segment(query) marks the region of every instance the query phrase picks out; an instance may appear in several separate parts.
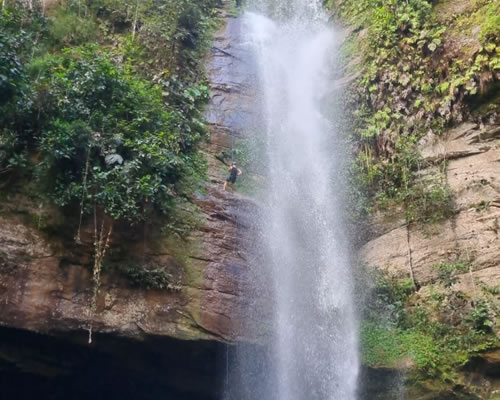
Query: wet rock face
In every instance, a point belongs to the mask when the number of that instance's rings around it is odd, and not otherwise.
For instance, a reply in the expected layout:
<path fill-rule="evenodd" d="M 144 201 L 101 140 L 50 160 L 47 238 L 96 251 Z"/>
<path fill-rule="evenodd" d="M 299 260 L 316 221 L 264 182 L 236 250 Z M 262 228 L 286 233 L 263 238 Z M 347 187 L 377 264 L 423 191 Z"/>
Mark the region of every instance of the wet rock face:
<path fill-rule="evenodd" d="M 198 193 L 194 201 L 201 211 L 198 226 L 185 241 L 162 238 L 144 227 L 144 233 L 129 234 L 116 224 L 107 258 L 117 264 L 130 262 L 126 256 L 112 255 L 115 250 L 125 247 L 130 255 L 143 257 L 168 270 L 180 284 L 180 290 L 145 290 L 132 286 L 123 275 L 104 270 L 93 323 L 95 332 L 106 332 L 134 338 L 157 335 L 182 339 L 229 340 L 244 339 L 249 333 L 240 331 L 238 322 L 242 299 L 241 294 L 245 287 L 246 249 L 251 240 L 256 205 L 240 196 L 222 190 L 227 168 L 219 159 L 221 153 L 231 154 L 232 136 L 239 135 L 247 117 L 244 105 L 248 96 L 242 51 L 238 44 L 240 19 L 226 17 L 224 25 L 216 35 L 207 71 L 211 86 L 211 98 L 206 114 L 210 130 L 210 139 L 203 149 L 209 164 L 209 180 L 203 193 Z M 41 220 L 61 220 L 61 216 L 47 206 L 41 208 L 18 195 L 0 203 L 0 303 L 0 325 L 43 332 L 58 331 L 80 331 L 87 328 L 89 321 L 89 306 L 91 302 L 94 230 L 91 220 L 82 226 L 81 234 L 82 244 L 77 244 L 73 239 L 78 224 L 66 222 L 70 227 L 63 231 L 39 229 Z"/>
<path fill-rule="evenodd" d="M 127 247 L 127 254 L 140 255 L 167 269 L 180 283 L 180 290 L 147 290 L 136 287 L 121 273 L 105 270 L 102 276 L 96 311 L 93 317 L 94 330 L 136 338 L 152 335 L 168 336 L 181 339 L 234 340 L 241 336 L 237 323 L 241 290 L 244 286 L 245 254 L 245 237 L 250 228 L 249 215 L 254 214 L 253 205 L 221 192 L 222 182 L 209 186 L 205 194 L 196 200 L 202 212 L 200 227 L 193 231 L 186 242 L 173 243 L 155 239 L 150 243 L 144 239 L 134 240 L 125 237 L 118 229 L 114 231 L 108 259 L 117 265 L 130 263 L 128 259 L 112 253 L 115 248 Z M 74 232 L 69 231 L 66 238 L 56 232 L 49 233 L 39 230 L 36 223 L 36 211 L 14 201 L 9 204 L 3 203 L 0 221 L 0 325 L 43 332 L 58 331 L 82 331 L 89 326 L 89 310 L 93 288 L 92 279 L 93 253 L 93 226 L 84 226 L 81 233 L 82 244 L 76 244 L 72 238 Z"/>
<path fill-rule="evenodd" d="M 176 398 L 216 398 L 213 384 L 216 372 L 215 351 L 222 341 L 253 341 L 252 330 L 242 329 L 240 314 L 247 305 L 244 293 L 247 286 L 247 250 L 252 241 L 257 206 L 252 201 L 222 189 L 228 167 L 219 161 L 231 153 L 232 136 L 240 135 L 248 117 L 243 111 L 249 98 L 247 83 L 243 77 L 243 51 L 238 43 L 240 19 L 225 17 L 225 24 L 217 34 L 208 66 L 208 76 L 211 83 L 211 98 L 206 115 L 210 131 L 210 139 L 203 149 L 208 161 L 208 182 L 203 193 L 198 193 L 194 201 L 201 211 L 198 226 L 185 241 L 162 238 L 144 226 L 144 232 L 128 232 L 116 224 L 107 258 L 115 264 L 131 262 L 114 251 L 125 247 L 128 254 L 139 255 L 168 270 L 180 284 L 180 290 L 148 290 L 134 286 L 124 275 L 110 269 L 103 269 L 96 311 L 92 317 L 95 347 L 101 342 L 114 344 L 106 356 L 110 363 L 119 364 L 124 378 L 134 373 L 121 353 L 136 346 L 147 348 L 150 342 L 162 348 L 162 361 L 155 365 L 153 357 L 136 361 L 146 365 L 157 379 L 165 367 L 175 376 L 176 370 L 167 364 L 184 365 L 186 371 L 201 369 L 199 374 L 184 376 L 184 389 L 206 383 L 207 390 L 196 389 L 196 395 Z M 50 335 L 37 337 L 41 342 L 49 341 L 54 352 L 51 362 L 71 375 L 80 368 L 92 368 L 83 364 L 65 365 L 65 353 L 58 354 L 59 344 L 69 351 L 94 351 L 84 346 L 93 287 L 92 280 L 94 228 L 91 221 L 82 225 L 80 245 L 73 240 L 78 223 L 69 225 L 59 213 L 46 205 L 39 207 L 24 196 L 14 196 L 0 202 L 0 323 L 1 329 L 17 329 L 22 340 L 35 340 L 27 332 L 37 332 Z M 9 371 L 14 380 L 32 373 L 23 367 L 18 370 L 16 365 L 24 356 L 9 358 L 4 351 L 0 356 L 0 370 Z M 64 342 L 78 336 L 77 348 L 72 349 L 73 342 Z M 56 334 L 63 342 L 51 342 Z M 211 362 L 209 369 L 197 364 Z M 53 227 L 41 229 L 49 220 Z M 144 341 L 135 345 L 127 339 Z M 101 361 L 101 355 L 87 355 Z M 122 379 L 117 372 L 113 379 Z M 182 361 L 186 352 L 186 366 Z M 169 389 L 176 390 L 172 382 Z M 149 398 L 142 395 L 132 398 Z"/>
<path fill-rule="evenodd" d="M 240 20 L 235 18 L 227 18 L 225 28 L 216 34 L 211 51 L 211 57 L 207 67 L 207 73 L 210 79 L 211 99 L 204 114 L 209 125 L 210 141 L 207 150 L 209 154 L 209 167 L 212 173 L 210 178 L 215 187 L 211 199 L 201 199 L 201 204 L 208 201 L 213 207 L 213 211 L 209 218 L 214 224 L 221 226 L 220 234 L 216 239 L 220 250 L 204 268 L 204 279 L 206 290 L 202 293 L 200 321 L 205 328 L 217 332 L 222 337 L 233 339 L 240 335 L 238 322 L 243 318 L 237 317 L 242 308 L 245 272 L 248 267 L 245 254 L 252 236 L 253 216 L 257 208 L 250 202 L 232 193 L 221 191 L 226 177 L 235 136 L 239 136 L 246 117 L 242 105 L 245 87 L 243 72 L 240 68 L 241 61 L 238 47 Z M 201 246 L 209 253 L 217 249 L 202 236 L 200 240 Z M 224 332 L 230 332 L 230 338 Z"/>
<path fill-rule="evenodd" d="M 0 320 L 3 326 L 46 332 L 54 331 L 79 331 L 87 328 L 89 320 L 89 308 L 92 291 L 92 247 L 83 245 L 78 246 L 70 240 L 70 245 L 75 248 L 68 248 L 68 242 L 56 236 L 50 236 L 41 232 L 20 215 L 0 216 L 0 247 L 2 254 L 0 265 L 0 300 L 4 306 L 0 309 Z M 137 290 L 122 276 L 115 274 L 103 274 L 102 285 L 98 298 L 94 324 L 96 331 L 115 333 L 131 337 L 139 337 L 150 334 L 168 335 L 180 338 L 197 337 L 196 327 L 192 324 L 184 329 L 182 317 L 177 311 L 189 308 L 190 299 L 184 292 L 153 291 Z M 161 261 L 164 265 L 173 262 L 173 257 L 164 254 Z"/>
<path fill-rule="evenodd" d="M 488 125 L 481 128 L 472 123 L 465 123 L 447 132 L 443 137 L 426 137 L 421 142 L 421 154 L 428 163 L 446 160 L 445 180 L 451 189 L 456 214 L 451 218 L 429 226 L 417 225 L 406 226 L 403 218 L 388 218 L 384 221 L 384 216 L 378 216 L 375 229 L 378 234 L 361 248 L 360 254 L 361 260 L 364 264 L 388 271 L 399 276 L 408 276 L 412 269 L 417 285 L 424 286 L 437 280 L 437 271 L 432 266 L 441 262 L 464 260 L 469 261 L 473 266 L 472 274 L 464 272 L 458 285 L 461 290 L 471 293 L 475 287 L 472 279 L 480 280 L 492 286 L 500 284 L 500 125 Z M 430 168 L 422 173 L 435 174 L 437 169 Z"/>

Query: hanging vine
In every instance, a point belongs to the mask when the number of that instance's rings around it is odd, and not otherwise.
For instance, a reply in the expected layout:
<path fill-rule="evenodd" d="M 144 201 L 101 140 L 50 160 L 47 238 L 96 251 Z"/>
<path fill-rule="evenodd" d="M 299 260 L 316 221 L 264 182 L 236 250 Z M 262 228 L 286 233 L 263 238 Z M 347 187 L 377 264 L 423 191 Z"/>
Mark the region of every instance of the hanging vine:
<path fill-rule="evenodd" d="M 92 280 L 93 284 L 92 298 L 88 312 L 88 343 L 92 344 L 92 336 L 94 315 L 97 307 L 97 300 L 99 293 L 101 282 L 101 278 L 102 262 L 109 247 L 113 228 L 113 220 L 111 223 L 105 235 L 105 220 L 104 216 L 98 233 L 97 225 L 97 211 L 95 206 L 94 208 L 94 249 L 95 253 L 94 255 L 93 276 Z"/>

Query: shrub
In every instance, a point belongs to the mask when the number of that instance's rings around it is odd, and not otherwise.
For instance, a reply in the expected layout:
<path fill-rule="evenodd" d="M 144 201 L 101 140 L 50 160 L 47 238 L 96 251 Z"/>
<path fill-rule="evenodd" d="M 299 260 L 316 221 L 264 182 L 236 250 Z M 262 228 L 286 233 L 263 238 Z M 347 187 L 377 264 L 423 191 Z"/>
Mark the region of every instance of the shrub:
<path fill-rule="evenodd" d="M 468 263 L 457 261 L 459 262 L 452 263 L 446 262 L 442 262 L 433 266 L 433 268 L 438 270 L 440 280 L 443 285 L 448 288 L 450 287 L 459 281 L 459 279 L 456 275 L 460 272 L 464 272 L 470 269 L 470 264 Z"/>
<path fill-rule="evenodd" d="M 479 299 L 475 302 L 475 306 L 468 318 L 474 329 L 479 332 L 489 333 L 493 332 L 493 328 L 495 324 L 494 316 L 492 314 L 489 306 L 487 302 L 483 299 Z"/>
<path fill-rule="evenodd" d="M 451 200 L 452 196 L 451 191 L 448 185 L 442 185 L 433 183 L 419 182 L 412 185 L 409 189 L 402 193 L 402 199 L 405 204 L 405 212 L 407 222 L 414 222 L 433 223 L 453 215 L 454 209 Z"/>
<path fill-rule="evenodd" d="M 485 93 L 494 92 L 495 82 L 494 76 L 500 65 L 498 54 L 498 2 L 484 1 L 471 3 L 469 11 L 454 21 L 443 22 L 433 8 L 436 2 L 424 0 L 355 0 L 336 3 L 330 0 L 328 4 L 342 20 L 350 25 L 353 33 L 346 42 L 348 47 L 354 40 L 357 44 L 356 51 L 346 62 L 346 68 L 354 64 L 360 77 L 349 86 L 346 109 L 355 121 L 352 128 L 353 144 L 361 172 L 377 205 L 393 205 L 396 201 L 405 206 L 407 221 L 412 222 L 433 222 L 451 215 L 453 211 L 447 203 L 451 198 L 443 186 L 412 187 L 419 182 L 414 175 L 419 163 L 417 143 L 423 135 L 438 135 L 447 127 L 467 119 Z M 444 47 L 445 41 L 452 43 L 460 39 L 464 29 L 481 28 L 479 37 L 482 47 L 478 52 L 467 54 L 471 49 L 462 48 L 463 54 L 457 57 Z M 481 111 L 483 121 L 495 112 L 492 104 L 490 109 Z"/>
<path fill-rule="evenodd" d="M 453 290 L 448 285 L 442 286 L 438 296 L 421 297 L 412 287 L 409 281 L 394 278 L 378 271 L 374 277 L 376 283 L 365 309 L 365 313 L 361 326 L 360 337 L 363 363 L 373 367 L 388 367 L 411 366 L 411 372 L 422 378 L 439 378 L 445 381 L 454 381 L 454 371 L 478 352 L 495 345 L 496 337 L 493 332 L 494 320 L 491 304 L 481 297 L 471 299 L 464 294 Z M 442 271 L 452 271 L 467 268 L 467 264 L 461 263 L 452 264 L 440 263 Z M 456 314 L 451 324 L 448 317 L 450 313 Z M 448 272 L 446 278 L 448 282 Z"/>
<path fill-rule="evenodd" d="M 148 289 L 166 290 L 175 291 L 180 290 L 181 286 L 180 282 L 174 281 L 174 277 L 166 269 L 154 264 L 148 264 L 144 265 L 138 264 L 130 264 L 128 265 L 121 265 L 116 267 L 116 270 L 122 274 L 135 286 Z"/>
<path fill-rule="evenodd" d="M 20 93 L 24 80 L 24 71 L 20 60 L 17 53 L 17 48 L 19 45 L 19 38 L 9 36 L 4 32 L 0 31 L 0 58 L 2 61 L 0 64 L 0 91 L 2 94 L 0 97 L 0 106 L 1 106 L 11 100 L 15 95 Z"/>
<path fill-rule="evenodd" d="M 22 2 L 9 2 L 2 10 L 0 21 L 0 90 L 0 171 L 18 169 L 27 178 L 31 172 L 39 183 L 38 194 L 49 198 L 58 205 L 69 210 L 80 204 L 86 213 L 95 207 L 114 218 L 136 223 L 152 213 L 168 215 L 178 203 L 184 202 L 194 186 L 203 178 L 206 164 L 195 148 L 205 131 L 201 110 L 208 96 L 208 87 L 203 81 L 200 65 L 201 56 L 213 18 L 212 10 L 218 0 L 204 0 L 195 4 L 186 0 L 171 2 L 156 0 L 148 2 L 105 0 L 86 2 L 70 0 L 50 10 L 46 18 L 36 6 L 31 10 Z M 170 226 L 174 218 L 170 217 L 165 222 Z M 190 223 L 181 227 L 181 235 Z"/>
<path fill-rule="evenodd" d="M 190 150 L 200 136 L 200 131 L 183 132 L 178 128 L 184 125 L 183 116 L 176 111 L 165 109 L 162 100 L 161 89 L 126 73 L 112 62 L 105 52 L 94 46 L 84 46 L 46 59 L 47 66 L 40 68 L 41 74 L 37 81 L 38 95 L 45 97 L 40 114 L 41 129 L 38 147 L 42 160 L 36 167 L 39 178 L 45 183 L 47 192 L 58 205 L 65 206 L 78 201 L 84 196 L 87 205 L 97 204 L 103 207 L 104 211 L 115 219 L 124 219 L 136 223 L 144 217 L 144 206 L 149 203 L 159 211 L 168 211 L 169 200 L 177 193 L 175 185 L 186 171 L 188 162 L 183 153 Z"/>
<path fill-rule="evenodd" d="M 99 38 L 101 33 L 98 25 L 93 18 L 85 18 L 81 16 L 70 7 L 61 7 L 56 10 L 55 14 L 49 21 L 48 35 L 51 44 L 58 47 L 62 47 L 78 45 L 89 42 L 95 41 Z"/>
<path fill-rule="evenodd" d="M 500 38 L 500 6 L 498 2 L 493 1 L 486 6 L 483 17 L 479 38 L 481 42 L 486 43 L 489 41 L 497 43 Z"/>

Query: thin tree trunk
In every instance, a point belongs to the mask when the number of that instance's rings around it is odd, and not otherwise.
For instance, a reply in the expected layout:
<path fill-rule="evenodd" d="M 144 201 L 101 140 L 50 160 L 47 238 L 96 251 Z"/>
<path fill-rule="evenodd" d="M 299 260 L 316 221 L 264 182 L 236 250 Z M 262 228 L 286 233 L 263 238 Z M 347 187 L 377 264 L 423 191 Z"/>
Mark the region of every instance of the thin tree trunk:
<path fill-rule="evenodd" d="M 137 26 L 138 11 L 139 5 L 139 0 L 137 0 L 136 3 L 136 7 L 133 24 L 133 29 L 132 33 L 133 37 L 135 37 Z"/>
<path fill-rule="evenodd" d="M 406 225 L 407 235 L 407 244 L 408 250 L 407 254 L 410 277 L 413 286 L 417 291 L 417 287 L 414 275 L 413 267 L 413 263 L 411 247 L 410 236 L 410 228 L 409 224 Z"/>

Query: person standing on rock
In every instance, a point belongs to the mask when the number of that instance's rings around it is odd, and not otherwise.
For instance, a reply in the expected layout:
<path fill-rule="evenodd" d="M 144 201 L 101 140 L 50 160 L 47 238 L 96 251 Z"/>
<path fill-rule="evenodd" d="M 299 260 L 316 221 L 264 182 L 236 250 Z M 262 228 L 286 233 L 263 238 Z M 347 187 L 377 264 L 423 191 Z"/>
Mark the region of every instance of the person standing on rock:
<path fill-rule="evenodd" d="M 242 174 L 242 171 L 238 168 L 237 167 L 235 162 L 232 162 L 232 163 L 229 169 L 230 174 L 229 176 L 224 183 L 224 185 L 223 190 L 226 191 L 227 184 L 229 183 L 229 186 L 230 184 L 232 190 L 234 190 L 234 185 L 238 176 Z"/>

